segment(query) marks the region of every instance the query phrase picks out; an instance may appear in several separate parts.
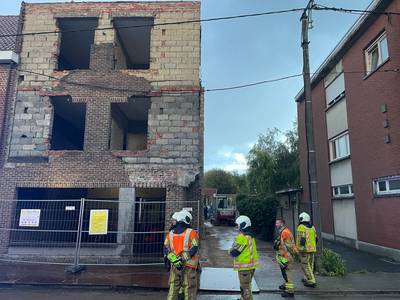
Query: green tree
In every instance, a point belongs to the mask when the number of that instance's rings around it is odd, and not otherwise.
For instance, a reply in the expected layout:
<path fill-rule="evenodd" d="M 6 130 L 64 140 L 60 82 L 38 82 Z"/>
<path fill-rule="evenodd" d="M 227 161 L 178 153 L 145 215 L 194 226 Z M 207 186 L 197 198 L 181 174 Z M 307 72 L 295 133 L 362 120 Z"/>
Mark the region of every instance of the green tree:
<path fill-rule="evenodd" d="M 278 129 L 269 130 L 265 135 L 260 135 L 257 142 L 250 151 L 248 157 L 248 166 L 249 164 L 248 176 L 249 184 L 251 189 L 254 193 L 269 196 L 279 190 L 299 185 L 299 172 L 298 149 L 298 143 L 297 130 L 294 128 L 282 134 Z"/>
<path fill-rule="evenodd" d="M 247 175 L 245 174 L 240 174 L 237 172 L 233 172 L 232 174 L 232 178 L 234 183 L 236 187 L 237 193 L 241 194 L 245 194 L 249 193 L 249 188 Z"/>
<path fill-rule="evenodd" d="M 234 194 L 237 192 L 237 188 L 232 174 L 221 169 L 214 169 L 207 171 L 204 176 L 204 187 L 209 188 L 216 188 L 219 194 Z"/>
<path fill-rule="evenodd" d="M 273 234 L 273 227 L 278 201 L 275 192 L 279 190 L 299 186 L 298 142 L 296 126 L 293 129 L 283 133 L 277 129 L 268 130 L 266 134 L 259 136 L 257 143 L 253 146 L 248 155 L 248 168 L 247 177 L 249 193 L 238 197 L 238 208 L 241 214 L 247 214 L 252 220 L 254 231 L 261 234 L 264 238 L 271 239 Z"/>

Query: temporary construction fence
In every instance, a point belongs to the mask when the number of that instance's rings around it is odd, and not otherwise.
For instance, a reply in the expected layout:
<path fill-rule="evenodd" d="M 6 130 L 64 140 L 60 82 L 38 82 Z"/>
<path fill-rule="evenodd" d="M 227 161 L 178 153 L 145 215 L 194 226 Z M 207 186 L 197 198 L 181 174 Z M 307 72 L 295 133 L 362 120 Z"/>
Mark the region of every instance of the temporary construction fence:
<path fill-rule="evenodd" d="M 163 242 L 171 224 L 170 214 L 181 209 L 188 209 L 193 215 L 193 227 L 198 230 L 200 221 L 200 201 L 164 201 L 138 198 L 131 201 L 88 199 L 84 199 L 56 200 L 16 200 L 0 202 L 0 213 L 2 217 L 0 224 L 0 260 L 18 262 L 60 264 L 75 266 L 84 265 L 142 265 L 161 264 L 163 260 Z"/>

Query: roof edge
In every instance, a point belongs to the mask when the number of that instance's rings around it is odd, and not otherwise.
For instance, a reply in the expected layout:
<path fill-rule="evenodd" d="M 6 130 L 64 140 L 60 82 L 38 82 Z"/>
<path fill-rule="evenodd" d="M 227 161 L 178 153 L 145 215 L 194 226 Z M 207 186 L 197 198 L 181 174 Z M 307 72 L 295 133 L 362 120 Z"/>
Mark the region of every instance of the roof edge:
<path fill-rule="evenodd" d="M 342 38 L 314 73 L 314 74 L 311 78 L 311 83 L 313 87 L 321 80 L 325 73 L 332 68 L 332 64 L 336 63 L 343 57 L 344 53 L 341 53 L 344 51 L 345 47 L 351 44 L 356 36 L 363 28 L 367 21 L 378 19 L 379 15 L 371 14 L 364 14 L 359 17 Z M 388 5 L 394 0 L 373 0 L 368 6 L 365 10 L 372 11 L 376 11 L 379 7 Z M 300 99 L 304 93 L 304 88 L 302 88 L 295 97 L 295 102 L 301 102 L 302 99 Z"/>

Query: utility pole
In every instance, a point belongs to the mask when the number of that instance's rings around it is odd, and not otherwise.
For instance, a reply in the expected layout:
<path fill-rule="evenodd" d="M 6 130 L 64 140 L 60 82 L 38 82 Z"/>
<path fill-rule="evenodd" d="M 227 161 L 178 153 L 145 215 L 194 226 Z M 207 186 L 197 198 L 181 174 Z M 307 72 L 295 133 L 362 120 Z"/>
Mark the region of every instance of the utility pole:
<path fill-rule="evenodd" d="M 311 27 L 312 23 L 311 16 L 314 3 L 314 0 L 310 0 L 301 17 L 302 33 L 301 45 L 303 50 L 303 77 L 304 85 L 305 107 L 305 117 L 307 149 L 308 188 L 309 190 L 311 219 L 316 229 L 319 238 L 318 247 L 319 253 L 321 253 L 322 247 L 321 224 L 320 213 L 320 209 L 318 197 L 318 190 L 316 164 L 316 157 L 314 136 L 312 104 L 311 85 L 310 71 L 309 52 L 309 44 L 308 31 Z"/>

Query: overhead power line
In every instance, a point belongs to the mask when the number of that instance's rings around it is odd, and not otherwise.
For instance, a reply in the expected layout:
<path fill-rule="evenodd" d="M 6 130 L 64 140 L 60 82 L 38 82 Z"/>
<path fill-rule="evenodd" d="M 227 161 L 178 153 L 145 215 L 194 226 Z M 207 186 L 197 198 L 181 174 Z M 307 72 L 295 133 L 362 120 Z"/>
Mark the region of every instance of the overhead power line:
<path fill-rule="evenodd" d="M 302 74 L 294 74 L 296 75 L 291 75 L 283 77 L 267 80 L 246 84 L 233 86 L 227 87 L 218 88 L 210 89 L 205 89 L 206 92 L 222 91 L 229 90 L 240 89 L 253 86 L 265 84 L 289 79 L 297 77 L 302 76 Z"/>
<path fill-rule="evenodd" d="M 228 20 L 244 18 L 256 17 L 261 16 L 274 15 L 302 11 L 304 8 L 294 8 L 292 9 L 262 12 L 260 13 L 245 14 L 229 16 L 202 19 L 198 19 L 182 21 L 172 22 L 168 22 L 152 24 L 135 25 L 127 26 L 113 26 L 100 28 L 88 29 L 64 30 L 43 31 L 39 32 L 31 32 L 15 34 L 10 34 L 0 35 L 0 38 L 6 37 L 23 36 L 42 35 L 64 33 L 82 32 L 93 31 L 99 31 L 119 29 L 136 28 L 150 27 L 154 27 L 185 24 L 196 23 L 202 23 L 207 22 Z"/>
<path fill-rule="evenodd" d="M 101 85 L 83 83 L 79 82 L 71 81 L 53 76 L 37 72 L 25 70 L 21 69 L 20 72 L 25 73 L 41 76 L 61 82 L 68 84 L 73 85 L 84 87 L 116 91 L 138 93 L 145 93 L 144 91 L 140 91 L 127 88 L 120 88 Z M 222 87 L 212 88 L 202 90 L 205 92 L 214 92 L 232 90 L 241 89 L 249 87 L 282 81 L 302 76 L 304 74 L 300 73 L 298 74 L 290 75 L 271 79 L 254 82 L 245 84 Z M 182 94 L 199 93 L 199 90 L 185 89 L 169 91 L 161 91 L 162 94 L 177 95 Z M 387 73 L 391 72 L 398 73 L 400 72 L 400 67 L 398 68 L 379 70 L 374 71 L 377 73 Z M 354 74 L 366 74 L 365 71 L 346 71 L 342 72 L 337 73 Z M 314 73 L 310 73 L 310 75 L 316 75 L 321 73 L 315 72 Z"/>
<path fill-rule="evenodd" d="M 331 7 L 317 4 L 313 6 L 313 10 L 319 10 L 339 12 L 345 13 L 362 15 L 364 14 L 381 15 L 385 15 L 389 16 L 392 15 L 396 16 L 400 16 L 400 12 L 386 11 L 376 11 L 370 10 L 350 9 L 347 8 Z"/>

